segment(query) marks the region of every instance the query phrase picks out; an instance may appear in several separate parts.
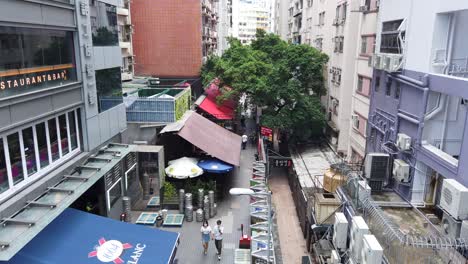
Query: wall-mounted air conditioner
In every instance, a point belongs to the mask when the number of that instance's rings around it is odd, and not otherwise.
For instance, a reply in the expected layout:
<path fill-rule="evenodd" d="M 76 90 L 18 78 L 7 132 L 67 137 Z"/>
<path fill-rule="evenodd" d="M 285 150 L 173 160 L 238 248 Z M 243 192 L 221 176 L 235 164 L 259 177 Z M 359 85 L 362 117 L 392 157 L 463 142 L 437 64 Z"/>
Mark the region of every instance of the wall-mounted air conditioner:
<path fill-rule="evenodd" d="M 343 250 L 346 249 L 347 239 L 348 226 L 348 222 L 344 214 L 342 213 L 337 212 L 336 214 L 335 212 L 335 220 L 333 228 L 333 235 L 332 240 L 335 247 L 337 249 Z"/>
<path fill-rule="evenodd" d="M 363 245 L 362 249 L 361 256 L 362 259 L 361 264 L 380 264 L 382 263 L 383 255 L 383 249 L 378 241 L 374 235 L 364 235 L 363 238 Z"/>
<path fill-rule="evenodd" d="M 382 69 L 388 72 L 395 72 L 399 70 L 400 70 L 403 57 L 401 54 L 380 54 L 383 56 L 382 61 L 383 59 Z"/>
<path fill-rule="evenodd" d="M 369 228 L 365 221 L 364 220 L 361 216 L 355 216 L 352 218 L 352 222 L 350 234 L 350 255 L 352 259 L 356 260 L 356 262 L 360 263 L 361 261 L 362 244 L 363 240 L 363 236 L 370 233 Z"/>
<path fill-rule="evenodd" d="M 352 127 L 357 130 L 359 130 L 359 116 L 354 114 L 351 117 L 352 123 Z"/>
<path fill-rule="evenodd" d="M 386 179 L 388 174 L 388 169 L 390 158 L 388 154 L 382 153 L 368 153 L 366 157 L 365 164 L 365 177 L 369 179 Z"/>
<path fill-rule="evenodd" d="M 393 168 L 392 173 L 395 180 L 401 182 L 409 182 L 409 177 L 410 167 L 408 163 L 407 163 L 403 160 L 399 159 L 395 159 L 393 163 Z"/>
<path fill-rule="evenodd" d="M 452 216 L 456 219 L 464 220 L 468 220 L 468 189 L 457 181 L 453 179 L 444 179 L 442 185 L 440 201 L 440 206 Z"/>
<path fill-rule="evenodd" d="M 409 150 L 411 147 L 411 137 L 403 133 L 398 133 L 397 136 L 397 140 L 396 145 L 397 145 L 399 149 L 404 150 Z"/>
<path fill-rule="evenodd" d="M 468 220 L 466 220 L 462 221 L 462 223 L 460 233 L 460 238 L 465 239 L 465 241 L 468 241 Z"/>
<path fill-rule="evenodd" d="M 442 221 L 442 225 L 443 235 L 455 239 L 460 237 L 460 234 L 462 223 L 463 222 L 454 218 L 446 212 L 443 213 Z"/>
<path fill-rule="evenodd" d="M 341 259 L 340 256 L 336 250 L 333 250 L 331 251 L 330 262 L 328 263 L 333 264 L 339 264 L 341 263 Z"/>
<path fill-rule="evenodd" d="M 373 57 L 372 64 L 374 68 L 379 70 L 383 69 L 383 56 L 380 54 L 374 54 Z"/>
<path fill-rule="evenodd" d="M 366 5 L 361 6 L 359 8 L 359 12 L 365 12 L 369 10 L 369 7 Z"/>

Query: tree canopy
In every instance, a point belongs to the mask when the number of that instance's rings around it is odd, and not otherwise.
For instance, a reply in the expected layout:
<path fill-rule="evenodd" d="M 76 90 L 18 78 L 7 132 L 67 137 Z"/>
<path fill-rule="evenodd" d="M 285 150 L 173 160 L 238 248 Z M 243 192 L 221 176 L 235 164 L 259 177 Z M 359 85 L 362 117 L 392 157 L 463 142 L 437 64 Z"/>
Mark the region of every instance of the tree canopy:
<path fill-rule="evenodd" d="M 242 45 L 238 39 L 229 39 L 230 46 L 221 57 L 215 56 L 210 57 L 202 69 L 202 77 L 205 85 L 217 77 L 220 81 L 220 86 L 227 85 L 233 89 L 225 92 L 220 100 L 246 93 L 251 103 L 263 108 L 261 123 L 266 126 L 283 130 L 289 130 L 294 137 L 306 138 L 315 133 L 319 133 L 325 124 L 325 117 L 320 106 L 320 96 L 325 92 L 323 72 L 324 65 L 328 60 L 327 56 L 314 48 L 304 45 L 290 44 L 280 39 L 277 35 L 269 34 L 262 30 L 257 30 L 256 39 L 249 45 Z"/>

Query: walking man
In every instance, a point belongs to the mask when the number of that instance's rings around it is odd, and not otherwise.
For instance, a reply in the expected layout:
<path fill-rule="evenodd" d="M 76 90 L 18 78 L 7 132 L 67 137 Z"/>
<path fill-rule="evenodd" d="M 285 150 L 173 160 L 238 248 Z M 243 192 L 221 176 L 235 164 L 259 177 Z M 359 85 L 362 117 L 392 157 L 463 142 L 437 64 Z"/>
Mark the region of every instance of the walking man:
<path fill-rule="evenodd" d="M 248 140 L 248 136 L 244 134 L 242 136 L 242 149 L 245 149 L 246 147 L 247 142 Z"/>
<path fill-rule="evenodd" d="M 215 245 L 217 250 L 218 260 L 221 260 L 222 247 L 222 243 L 223 237 L 224 227 L 220 225 L 222 224 L 221 220 L 217 220 L 217 224 L 213 229 L 213 238 L 215 241 Z"/>

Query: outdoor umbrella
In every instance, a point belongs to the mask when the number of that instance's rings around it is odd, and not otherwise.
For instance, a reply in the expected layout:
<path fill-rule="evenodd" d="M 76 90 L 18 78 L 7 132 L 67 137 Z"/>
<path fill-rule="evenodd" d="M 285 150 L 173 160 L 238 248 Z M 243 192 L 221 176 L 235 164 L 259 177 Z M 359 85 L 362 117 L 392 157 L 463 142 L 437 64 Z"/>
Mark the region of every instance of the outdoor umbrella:
<path fill-rule="evenodd" d="M 226 173 L 232 170 L 233 166 L 217 159 L 206 159 L 198 162 L 198 166 L 204 170 L 205 172 L 216 173 L 223 174 L 221 173 Z"/>
<path fill-rule="evenodd" d="M 198 159 L 194 158 L 183 157 L 178 159 L 170 161 L 169 160 L 169 165 L 165 170 L 167 176 L 179 179 L 193 178 L 199 176 L 203 174 L 203 170 L 198 166 L 197 165 L 197 160 Z"/>

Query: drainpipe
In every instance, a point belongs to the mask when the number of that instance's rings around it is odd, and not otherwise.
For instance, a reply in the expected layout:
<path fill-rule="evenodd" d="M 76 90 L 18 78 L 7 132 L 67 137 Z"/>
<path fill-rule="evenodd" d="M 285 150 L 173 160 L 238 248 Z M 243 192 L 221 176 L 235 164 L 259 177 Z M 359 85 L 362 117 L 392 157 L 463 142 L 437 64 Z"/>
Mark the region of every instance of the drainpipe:
<path fill-rule="evenodd" d="M 445 95 L 446 100 L 444 117 L 443 121 L 441 138 L 441 142 L 440 147 L 439 149 L 443 151 L 443 150 L 445 143 L 446 132 L 448 120 L 448 107 L 450 103 L 450 98 L 448 98 L 448 95 Z"/>

